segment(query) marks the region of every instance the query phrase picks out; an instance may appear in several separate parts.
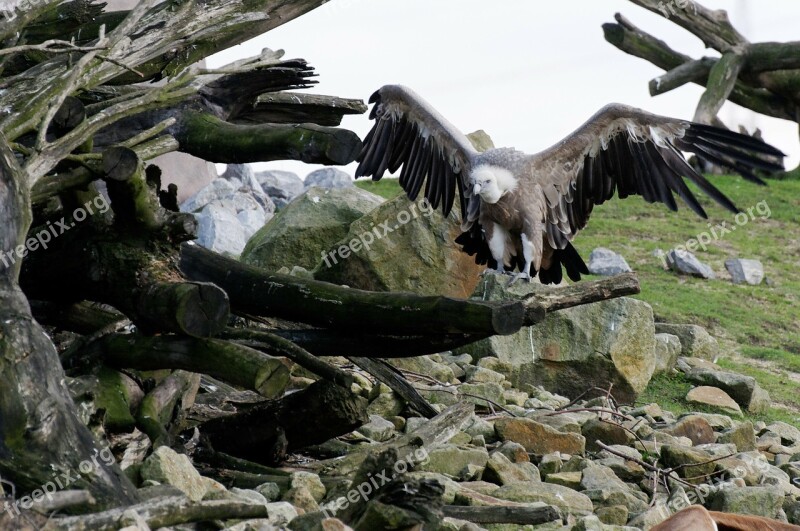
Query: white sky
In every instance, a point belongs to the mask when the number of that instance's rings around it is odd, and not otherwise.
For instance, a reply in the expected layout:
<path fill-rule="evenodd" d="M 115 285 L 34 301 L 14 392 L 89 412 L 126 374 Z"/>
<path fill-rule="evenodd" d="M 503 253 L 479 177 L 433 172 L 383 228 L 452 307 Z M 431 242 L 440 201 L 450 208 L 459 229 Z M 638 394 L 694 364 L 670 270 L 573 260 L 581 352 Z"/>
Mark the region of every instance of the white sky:
<path fill-rule="evenodd" d="M 412 87 L 466 134 L 477 129 L 487 130 L 497 146 L 511 146 L 532 153 L 556 143 L 605 104 L 618 101 L 657 113 L 691 119 L 703 89 L 692 84 L 652 99 L 648 92 L 648 81 L 664 72 L 647 62 L 624 53 L 605 41 L 601 27 L 618 11 L 643 30 L 667 42 L 674 49 L 694 57 L 719 55 L 682 28 L 625 0 L 561 0 L 557 2 L 518 0 L 334 0 L 327 4 L 260 37 L 209 58 L 210 68 L 259 53 L 262 48 L 285 49 L 287 58 L 302 57 L 317 69 L 319 83 L 311 92 L 367 100 L 373 91 L 385 84 L 400 83 Z M 800 39 L 800 3 L 788 0 L 700 0 L 706 7 L 727 9 L 735 27 L 752 41 L 788 41 Z M 790 155 L 786 167 L 795 167 L 800 159 L 797 124 L 761 116 L 727 102 L 719 116 L 731 128 L 760 126 L 766 140 Z M 286 169 L 302 176 L 319 167 L 296 162 L 257 163 L 256 169 Z M 371 127 L 366 115 L 345 118 L 343 125 L 363 137 Z M 355 164 L 346 168 L 352 175 Z"/>

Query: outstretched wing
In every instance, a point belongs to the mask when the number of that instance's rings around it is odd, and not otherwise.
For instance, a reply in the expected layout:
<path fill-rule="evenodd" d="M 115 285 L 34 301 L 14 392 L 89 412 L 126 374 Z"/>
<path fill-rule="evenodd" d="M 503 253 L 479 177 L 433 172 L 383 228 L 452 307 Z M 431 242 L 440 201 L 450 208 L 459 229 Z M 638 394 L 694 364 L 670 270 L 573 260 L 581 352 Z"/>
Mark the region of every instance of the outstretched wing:
<path fill-rule="evenodd" d="M 415 200 L 425 183 L 424 196 L 435 209 L 441 205 L 445 215 L 449 214 L 458 191 L 462 216 L 464 222 L 477 220 L 479 198 L 473 197 L 467 181 L 473 157 L 478 154 L 465 135 L 452 125 L 424 100 L 409 88 L 397 85 L 387 85 L 375 92 L 369 101 L 374 104 L 370 116 L 376 123 L 365 139 L 363 148 L 357 159 L 359 164 L 355 177 L 370 176 L 375 180 L 381 179 L 386 171 L 394 173 L 402 166 L 399 182 L 411 200 Z"/>
<path fill-rule="evenodd" d="M 611 198 L 615 192 L 622 198 L 632 195 L 639 195 L 649 202 L 662 202 L 674 211 L 677 205 L 673 194 L 677 194 L 698 215 L 707 218 L 705 211 L 684 182 L 686 177 L 720 204 L 734 213 L 740 212 L 728 198 L 691 167 L 681 152 L 691 152 L 708 161 L 738 171 L 745 179 L 761 184 L 766 184 L 754 174 L 756 170 L 779 171 L 783 169 L 782 152 L 758 139 L 715 127 L 654 115 L 638 109 L 613 103 L 602 109 L 562 142 L 531 157 L 533 177 L 542 187 L 547 205 L 546 235 L 552 249 L 563 249 L 566 241 L 586 225 L 593 208 Z"/>

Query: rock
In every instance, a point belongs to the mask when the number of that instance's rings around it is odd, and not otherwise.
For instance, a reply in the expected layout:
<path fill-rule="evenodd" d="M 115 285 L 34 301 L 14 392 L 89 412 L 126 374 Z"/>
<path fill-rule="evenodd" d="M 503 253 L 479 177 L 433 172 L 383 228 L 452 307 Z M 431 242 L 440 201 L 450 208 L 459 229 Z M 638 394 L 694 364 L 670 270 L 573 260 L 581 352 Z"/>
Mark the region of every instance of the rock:
<path fill-rule="evenodd" d="M 656 505 L 636 515 L 627 522 L 630 527 L 638 528 L 644 530 L 648 530 L 667 519 L 671 515 L 670 510 L 664 503 L 656 503 Z M 680 530 L 683 531 L 691 531 L 689 530 Z"/>
<path fill-rule="evenodd" d="M 616 506 L 603 507 L 595 509 L 595 514 L 597 517 L 603 524 L 617 526 L 624 526 L 628 520 L 629 510 L 623 505 L 614 505 Z"/>
<path fill-rule="evenodd" d="M 236 217 L 242 227 L 245 241 L 251 237 L 266 224 L 266 222 L 274 215 L 264 213 L 263 210 L 245 210 L 238 213 Z"/>
<path fill-rule="evenodd" d="M 778 518 L 782 510 L 784 495 L 780 489 L 775 487 L 749 486 L 736 488 L 724 488 L 717 491 L 710 497 L 708 507 L 711 510 L 772 518 Z"/>
<path fill-rule="evenodd" d="M 762 430 L 759 432 L 759 436 L 765 433 L 772 433 L 778 435 L 780 438 L 781 444 L 785 446 L 793 446 L 800 443 L 800 429 L 781 421 L 775 421 L 768 425 Z"/>
<path fill-rule="evenodd" d="M 447 444 L 428 452 L 428 461 L 418 464 L 414 470 L 440 473 L 455 478 L 463 480 L 471 479 L 472 474 L 467 472 L 473 464 L 480 472 L 486 465 L 489 457 L 485 448 L 462 448 L 452 444 Z"/>
<path fill-rule="evenodd" d="M 593 505 L 590 499 L 585 495 L 563 486 L 550 483 L 514 483 L 499 488 L 492 494 L 494 497 L 510 501 L 526 503 L 541 502 L 558 507 L 565 516 L 569 514 L 581 516 L 589 514 L 593 511 Z"/>
<path fill-rule="evenodd" d="M 298 512 L 290 503 L 283 501 L 277 502 L 267 503 L 266 507 L 267 507 L 268 518 L 271 524 L 275 526 L 285 526 L 295 518 L 298 516 Z"/>
<path fill-rule="evenodd" d="M 303 486 L 298 487 L 292 487 L 281 497 L 282 501 L 288 502 L 294 507 L 301 510 L 306 513 L 315 512 L 320 510 L 319 504 L 307 487 Z"/>
<path fill-rule="evenodd" d="M 701 416 L 691 414 L 681 418 L 673 425 L 660 431 L 676 437 L 686 437 L 690 439 L 694 445 L 707 444 L 715 442 L 715 435 L 713 429 L 707 420 Z"/>
<path fill-rule="evenodd" d="M 444 363 L 439 363 L 430 358 L 432 356 L 416 356 L 405 358 L 396 358 L 388 360 L 391 365 L 399 369 L 414 372 L 419 374 L 423 374 L 444 383 L 458 383 L 452 368 Z"/>
<path fill-rule="evenodd" d="M 761 261 L 750 259 L 730 259 L 725 261 L 725 266 L 731 275 L 732 282 L 736 284 L 746 283 L 752 285 L 758 285 L 764 280 L 764 270 Z"/>
<path fill-rule="evenodd" d="M 655 333 L 655 350 L 656 366 L 653 375 L 657 374 L 670 373 L 676 366 L 677 360 L 681 353 L 681 343 L 679 337 L 673 334 L 665 333 Z"/>
<path fill-rule="evenodd" d="M 693 253 L 682 249 L 671 249 L 666 256 L 666 261 L 669 268 L 676 272 L 706 279 L 714 279 L 715 275 L 711 267 L 697 259 Z"/>
<path fill-rule="evenodd" d="M 593 386 L 606 388 L 613 382 L 615 397 L 624 402 L 633 402 L 636 396 L 644 390 L 655 368 L 655 336 L 652 309 L 647 303 L 630 298 L 619 298 L 551 313 L 534 327 L 527 327 L 512 335 L 487 338 L 457 350 L 457 352 L 470 354 L 475 359 L 492 356 L 519 368 L 511 378 L 516 388 L 530 392 L 526 385 L 541 386 L 551 392 L 574 398 Z M 504 300 L 513 299 L 543 290 L 541 285 L 518 283 L 507 288 L 506 281 L 493 274 L 482 278 L 473 296 L 485 300 Z"/>
<path fill-rule="evenodd" d="M 590 451 L 598 451 L 597 441 L 610 445 L 618 444 L 621 445 L 628 445 L 633 441 L 634 437 L 630 432 L 615 424 L 596 419 L 592 419 L 581 426 L 581 432 L 586 440 L 586 449 Z"/>
<path fill-rule="evenodd" d="M 473 132 L 466 135 L 472 144 L 475 149 L 480 152 L 483 152 L 487 150 L 492 149 L 495 147 L 494 143 L 490 136 L 483 130 L 477 130 Z"/>
<path fill-rule="evenodd" d="M 200 190 L 193 196 L 181 204 L 180 208 L 182 212 L 198 212 L 203 209 L 206 205 L 216 200 L 222 200 L 230 196 L 236 191 L 236 187 L 232 183 L 225 179 L 218 178 L 213 180 L 205 187 Z"/>
<path fill-rule="evenodd" d="M 276 483 L 268 482 L 262 484 L 255 488 L 255 491 L 259 493 L 269 502 L 276 501 L 280 499 L 280 486 Z"/>
<path fill-rule="evenodd" d="M 351 188 L 355 187 L 354 182 L 349 174 L 337 168 L 328 167 L 313 171 L 307 175 L 304 182 L 306 189 L 313 187 L 332 189 L 338 189 Z"/>
<path fill-rule="evenodd" d="M 459 385 L 459 391 L 463 396 L 463 400 L 474 403 L 481 406 L 486 406 L 487 402 L 484 398 L 496 404 L 505 405 L 504 390 L 500 384 L 494 383 L 466 384 Z"/>
<path fill-rule="evenodd" d="M 201 213 L 196 216 L 198 221 L 198 236 L 197 243 L 206 248 L 219 253 L 238 257 L 246 245 L 245 230 L 238 218 L 227 209 L 215 203 L 211 203 L 204 208 Z"/>
<path fill-rule="evenodd" d="M 606 248 L 600 247 L 595 249 L 590 253 L 588 267 L 590 273 L 596 275 L 611 276 L 633 271 L 622 256 Z"/>
<path fill-rule="evenodd" d="M 382 198 L 357 188 L 328 190 L 319 188 L 311 188 L 279 212 L 260 230 L 248 241 L 241 258 L 244 263 L 275 272 L 283 266 L 301 266 L 310 270 L 316 266 L 325 252 L 348 232 L 351 223 L 382 203 Z"/>
<path fill-rule="evenodd" d="M 714 458 L 706 452 L 697 449 L 670 445 L 663 445 L 661 449 L 661 453 L 659 461 L 665 467 L 673 468 L 682 465 L 693 465 L 681 467 L 677 470 L 677 474 L 683 478 L 699 478 L 692 481 L 698 484 L 705 482 L 700 476 L 711 474 L 715 471 L 716 463 L 710 461 Z"/>
<path fill-rule="evenodd" d="M 296 174 L 286 171 L 270 170 L 255 173 L 255 177 L 262 189 L 271 199 L 279 210 L 285 207 L 290 202 L 304 192 L 305 186 L 304 182 Z"/>
<path fill-rule="evenodd" d="M 369 415 L 370 421 L 366 424 L 362 425 L 357 431 L 366 437 L 374 441 L 381 442 L 389 440 L 395 432 L 395 427 L 393 423 L 377 415 Z"/>
<path fill-rule="evenodd" d="M 301 488 L 306 489 L 317 502 L 322 501 L 325 497 L 327 490 L 318 475 L 310 472 L 295 472 L 291 474 L 290 481 L 290 488 L 294 489 Z"/>
<path fill-rule="evenodd" d="M 548 474 L 545 481 L 549 483 L 560 485 L 575 490 L 580 490 L 582 474 L 583 473 L 578 471 L 576 472 L 560 472 Z"/>
<path fill-rule="evenodd" d="M 503 453 L 497 451 L 490 454 L 489 458 L 482 476 L 483 480 L 501 485 L 505 485 L 517 482 L 537 482 L 541 481 L 539 472 L 535 465 L 529 462 L 517 464 L 510 461 Z"/>
<path fill-rule="evenodd" d="M 672 334 L 678 337 L 680 341 L 681 351 L 681 355 L 685 357 L 693 357 L 711 361 L 715 359 L 719 353 L 719 347 L 716 339 L 709 334 L 705 329 L 697 325 L 687 324 L 678 324 L 656 323 L 655 326 L 656 333 L 663 333 Z"/>
<path fill-rule="evenodd" d="M 646 496 L 640 491 L 635 491 L 615 475 L 611 469 L 602 465 L 593 464 L 582 471 L 581 486 L 582 491 L 592 500 L 594 504 L 603 506 L 624 505 L 631 512 L 640 512 L 646 510 L 647 506 Z"/>
<path fill-rule="evenodd" d="M 557 451 L 571 455 L 584 453 L 586 441 L 582 435 L 571 433 L 562 433 L 551 427 L 527 418 L 502 418 L 495 421 L 495 429 L 499 438 L 504 441 L 509 440 L 520 444 L 529 452 L 538 455 L 543 455 Z"/>
<path fill-rule="evenodd" d="M 381 392 L 368 406 L 367 411 L 369 415 L 376 415 L 385 419 L 398 415 L 404 409 L 404 402 L 397 397 L 393 391 L 389 391 L 385 392 Z"/>
<path fill-rule="evenodd" d="M 175 487 L 182 491 L 189 499 L 196 502 L 202 500 L 206 493 L 208 487 L 187 456 L 183 454 L 179 454 L 167 446 L 160 446 L 141 464 L 140 474 L 143 481 L 149 480 Z"/>
<path fill-rule="evenodd" d="M 755 431 L 752 422 L 746 421 L 737 424 L 735 427 L 724 431 L 717 436 L 717 442 L 721 444 L 734 444 L 739 452 L 753 451 L 756 447 Z"/>
<path fill-rule="evenodd" d="M 702 368 L 686 370 L 687 379 L 697 384 L 716 387 L 724 391 L 743 408 L 751 413 L 764 413 L 769 407 L 769 395 L 758 384 L 754 378 L 736 373 L 723 371 L 718 371 Z"/>
<path fill-rule="evenodd" d="M 738 404 L 725 392 L 715 387 L 705 386 L 699 386 L 690 390 L 686 396 L 686 401 L 692 404 L 696 404 L 713 408 L 733 416 L 741 417 L 742 413 Z"/>
<path fill-rule="evenodd" d="M 351 225 L 348 232 L 326 249 L 328 256 L 318 261 L 315 278 L 362 289 L 377 291 L 404 291 L 422 294 L 468 297 L 473 291 L 485 267 L 475 264 L 474 258 L 461 251 L 461 246 L 453 242 L 461 233 L 458 209 L 454 209 L 446 221 L 439 210 L 434 211 L 424 198 L 414 203 L 402 195 L 383 204 Z"/>

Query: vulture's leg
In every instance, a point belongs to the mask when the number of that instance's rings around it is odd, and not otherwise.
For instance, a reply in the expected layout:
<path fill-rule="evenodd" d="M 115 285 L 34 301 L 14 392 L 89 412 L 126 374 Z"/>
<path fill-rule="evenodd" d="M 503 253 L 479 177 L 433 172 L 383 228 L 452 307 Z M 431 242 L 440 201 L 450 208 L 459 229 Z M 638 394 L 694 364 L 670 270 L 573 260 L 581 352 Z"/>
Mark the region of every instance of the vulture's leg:
<path fill-rule="evenodd" d="M 518 280 L 521 279 L 531 282 L 530 270 L 533 263 L 534 244 L 524 232 L 520 236 L 522 244 L 522 248 L 524 261 L 524 266 L 523 270 L 513 275 L 508 284 L 509 286 Z"/>
<path fill-rule="evenodd" d="M 500 225 L 494 222 L 490 222 L 484 225 L 485 235 L 493 258 L 496 262 L 496 266 L 495 270 L 488 268 L 481 274 L 505 274 L 505 260 L 508 253 L 506 247 L 506 243 L 509 238 L 507 231 Z"/>

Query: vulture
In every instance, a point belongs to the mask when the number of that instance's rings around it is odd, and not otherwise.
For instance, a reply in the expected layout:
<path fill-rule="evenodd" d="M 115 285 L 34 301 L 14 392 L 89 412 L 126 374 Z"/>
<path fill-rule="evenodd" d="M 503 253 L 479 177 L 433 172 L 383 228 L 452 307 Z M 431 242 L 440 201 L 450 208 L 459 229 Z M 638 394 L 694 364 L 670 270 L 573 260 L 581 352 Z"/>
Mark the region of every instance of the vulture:
<path fill-rule="evenodd" d="M 487 264 L 487 272 L 512 274 L 509 284 L 520 278 L 530 281 L 537 273 L 542 284 L 561 283 L 563 266 L 569 278 L 576 282 L 589 271 L 570 241 L 585 227 L 594 207 L 617 195 L 621 198 L 639 194 L 649 203 L 660 202 L 677 211 L 675 193 L 700 217 L 708 216 L 683 179 L 687 179 L 729 211 L 739 213 L 736 206 L 687 162 L 682 152 L 691 152 L 709 162 L 735 170 L 747 180 L 763 185 L 755 171 L 781 171 L 784 153 L 760 140 L 721 128 L 660 116 L 618 103 L 605 106 L 569 136 L 544 151 L 530 155 L 512 148 L 497 148 L 478 153 L 469 139 L 412 90 L 400 85 L 386 85 L 372 95 L 370 119 L 375 122 L 359 153 L 356 177 L 371 176 L 375 181 L 402 168 L 398 182 L 413 202 L 421 192 L 434 209 L 440 208 L 448 216 L 458 196 L 463 232 L 455 241 L 480 264 Z"/>

